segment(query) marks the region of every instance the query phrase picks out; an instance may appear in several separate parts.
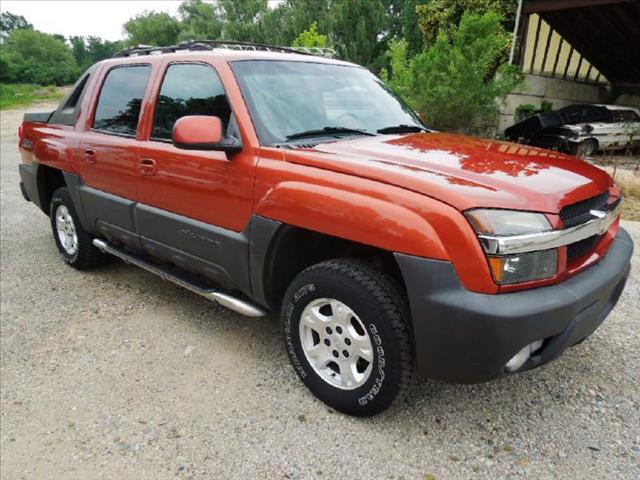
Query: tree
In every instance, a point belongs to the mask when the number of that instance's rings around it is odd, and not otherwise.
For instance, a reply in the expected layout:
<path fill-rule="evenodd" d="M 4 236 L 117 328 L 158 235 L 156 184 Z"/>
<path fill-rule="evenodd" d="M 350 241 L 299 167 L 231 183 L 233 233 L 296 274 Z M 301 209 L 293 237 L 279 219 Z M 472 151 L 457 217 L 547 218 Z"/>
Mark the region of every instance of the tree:
<path fill-rule="evenodd" d="M 383 0 L 335 0 L 329 5 L 331 14 L 327 20 L 328 24 L 323 30 L 329 32 L 329 37 L 332 44 L 336 49 L 339 57 L 369 67 L 375 71 L 379 71 L 384 65 L 384 61 L 391 24 L 391 18 Z"/>
<path fill-rule="evenodd" d="M 28 22 L 23 16 L 13 14 L 9 12 L 2 12 L 0 15 L 0 38 L 3 43 L 13 31 L 23 29 L 32 29 L 33 25 Z"/>
<path fill-rule="evenodd" d="M 220 38 L 222 30 L 222 22 L 217 5 L 203 2 L 202 0 L 186 0 L 180 6 L 178 11 L 182 24 L 182 30 L 179 36 L 179 40 L 185 40 L 208 39 L 215 40 Z"/>
<path fill-rule="evenodd" d="M 160 13 L 146 11 L 129 20 L 124 24 L 123 28 L 127 36 L 127 44 L 132 46 L 139 45 L 147 45 L 166 46 L 176 44 L 182 28 L 182 25 L 179 20 L 164 12 Z"/>
<path fill-rule="evenodd" d="M 417 11 L 417 7 L 424 5 L 431 0 L 389 0 L 389 14 L 391 17 L 391 26 L 389 36 L 391 38 L 403 38 L 407 43 L 408 54 L 412 56 L 421 51 L 424 43 L 423 34 L 418 22 L 420 17 Z"/>
<path fill-rule="evenodd" d="M 512 31 L 516 12 L 517 4 L 516 0 L 432 0 L 427 3 L 417 6 L 416 11 L 419 18 L 419 25 L 424 35 L 425 41 L 429 44 L 434 43 L 440 33 L 451 35 L 458 26 L 465 12 L 479 14 L 490 12 L 497 12 L 501 17 L 501 21 L 506 29 Z"/>
<path fill-rule="evenodd" d="M 319 31 L 329 33 L 330 18 L 334 14 L 329 10 L 330 0 L 286 0 L 264 13 L 261 18 L 261 24 L 264 41 L 267 43 L 286 46 L 292 45 L 294 40 L 313 23 L 317 24 Z"/>
<path fill-rule="evenodd" d="M 44 85 L 51 84 L 61 85 L 73 82 L 79 73 L 78 66 L 69 46 L 58 38 L 35 30 L 27 29 L 14 30 L 0 49 L 0 60 L 6 68 L 2 76 L 3 81 L 30 83 L 35 83 Z"/>
<path fill-rule="evenodd" d="M 406 37 L 410 54 L 415 54 L 422 49 L 422 33 L 418 25 L 418 14 L 415 8 L 430 0 L 283 0 L 270 9 L 269 0 L 218 0 L 211 2 L 200 0 L 186 0 L 179 6 L 178 19 L 174 19 L 166 14 L 146 13 L 130 20 L 124 27 L 128 37 L 128 44 L 141 44 L 164 45 L 175 43 L 181 40 L 202 39 L 241 41 L 288 46 L 304 40 L 299 36 L 315 23 L 317 31 L 328 37 L 326 41 L 336 49 L 339 57 L 367 66 L 376 72 L 386 65 L 385 53 L 390 39 L 396 37 Z"/>
<path fill-rule="evenodd" d="M 269 9 L 267 0 L 245 0 L 241 1 L 233 0 L 219 0 L 218 3 L 221 10 L 221 18 L 223 23 L 222 30 L 222 38 L 228 40 L 260 43 L 264 42 L 265 37 L 264 32 L 261 26 L 261 21 L 267 13 Z"/>
<path fill-rule="evenodd" d="M 389 68 L 392 73 L 391 76 L 386 68 L 382 70 L 381 77 L 387 84 L 397 95 L 410 101 L 412 81 L 411 78 L 412 72 L 410 66 L 409 52 L 408 42 L 404 39 L 396 39 L 390 41 L 387 55 L 389 63 Z"/>
<path fill-rule="evenodd" d="M 95 63 L 108 58 L 112 57 L 123 48 L 122 42 L 114 42 L 91 36 L 87 37 L 77 36 L 69 37 L 69 41 L 75 59 L 82 72 Z"/>
<path fill-rule="evenodd" d="M 317 22 L 313 22 L 309 28 L 309 29 L 302 32 L 300 34 L 297 38 L 293 40 L 292 45 L 296 47 L 328 47 L 328 37 L 318 32 Z"/>
<path fill-rule="evenodd" d="M 449 35 L 441 32 L 435 42 L 411 60 L 406 59 L 406 48 L 399 44 L 393 44 L 395 49 L 390 52 L 393 68 L 388 80 L 391 87 L 405 94 L 409 103 L 428 120 L 429 124 L 437 129 L 482 133 L 495 122 L 499 111 L 497 100 L 503 97 L 521 81 L 521 74 L 515 66 L 504 63 L 495 66 L 502 54 L 508 38 L 501 24 L 502 17 L 493 11 L 481 15 L 466 13 L 462 16 L 459 27 Z"/>

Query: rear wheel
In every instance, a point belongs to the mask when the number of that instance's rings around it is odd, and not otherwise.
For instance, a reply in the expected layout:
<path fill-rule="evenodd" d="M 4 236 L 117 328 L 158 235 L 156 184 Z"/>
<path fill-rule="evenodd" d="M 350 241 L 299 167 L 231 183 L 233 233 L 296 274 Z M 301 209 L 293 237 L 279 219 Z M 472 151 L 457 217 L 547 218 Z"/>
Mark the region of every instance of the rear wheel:
<path fill-rule="evenodd" d="M 409 318 L 407 303 L 392 278 L 363 261 L 347 259 L 326 261 L 308 268 L 297 276 L 289 287 L 283 302 L 282 315 L 286 347 L 295 370 L 314 395 L 335 409 L 355 416 L 370 416 L 385 410 L 395 398 L 404 393 L 410 380 L 412 368 L 412 352 L 408 322 Z"/>
<path fill-rule="evenodd" d="M 79 220 L 68 190 L 63 187 L 55 191 L 52 197 L 50 207 L 50 219 L 55 242 L 65 262 L 77 269 L 84 270 L 95 266 L 103 261 L 104 255 L 92 244 L 93 236 L 83 228 Z"/>

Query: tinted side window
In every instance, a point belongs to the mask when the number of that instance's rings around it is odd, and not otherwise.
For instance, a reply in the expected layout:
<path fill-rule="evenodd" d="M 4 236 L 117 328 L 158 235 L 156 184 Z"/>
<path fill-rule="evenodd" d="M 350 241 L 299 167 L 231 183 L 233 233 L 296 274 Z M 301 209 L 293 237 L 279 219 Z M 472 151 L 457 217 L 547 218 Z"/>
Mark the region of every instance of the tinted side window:
<path fill-rule="evenodd" d="M 220 118 L 225 130 L 228 124 L 231 112 L 222 84 L 216 72 L 209 66 L 198 64 L 173 64 L 167 69 L 158 98 L 157 103 L 152 137 L 159 139 L 171 139 L 173 126 L 176 120 L 186 115 L 203 115 L 216 116 Z"/>
<path fill-rule="evenodd" d="M 142 103 L 151 68 L 148 64 L 142 66 L 120 67 L 112 69 L 108 74 L 101 91 L 96 111 L 93 129 L 119 134 L 135 135 L 137 128 Z"/>
<path fill-rule="evenodd" d="M 638 118 L 634 111 L 628 110 L 618 110 L 614 112 L 614 121 L 619 122 L 633 122 L 638 121 Z"/>

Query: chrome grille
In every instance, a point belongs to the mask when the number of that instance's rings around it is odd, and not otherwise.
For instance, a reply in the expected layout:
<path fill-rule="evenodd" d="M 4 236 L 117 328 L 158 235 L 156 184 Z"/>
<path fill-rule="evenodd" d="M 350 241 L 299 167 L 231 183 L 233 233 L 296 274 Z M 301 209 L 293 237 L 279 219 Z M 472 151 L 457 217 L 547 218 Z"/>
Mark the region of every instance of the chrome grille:
<path fill-rule="evenodd" d="M 572 227 L 586 222 L 594 218 L 588 213 L 592 210 L 603 210 L 609 198 L 609 192 L 606 191 L 601 194 L 564 207 L 560 210 L 560 217 L 564 224 L 564 228 Z"/>

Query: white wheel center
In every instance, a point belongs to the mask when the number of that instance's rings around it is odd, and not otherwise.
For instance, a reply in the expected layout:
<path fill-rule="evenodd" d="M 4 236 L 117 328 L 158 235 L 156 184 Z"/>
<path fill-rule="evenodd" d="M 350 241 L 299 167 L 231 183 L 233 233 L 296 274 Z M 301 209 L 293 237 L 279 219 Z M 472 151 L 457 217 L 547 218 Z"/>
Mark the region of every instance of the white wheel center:
<path fill-rule="evenodd" d="M 78 237 L 73 219 L 65 205 L 59 205 L 56 210 L 55 217 L 57 236 L 62 247 L 68 255 L 73 255 L 77 252 L 78 246 Z"/>
<path fill-rule="evenodd" d="M 373 346 L 368 333 L 363 323 L 350 307 L 336 299 L 326 298 L 321 298 L 313 301 L 306 306 L 302 313 L 299 328 L 301 344 L 307 360 L 319 376 L 331 385 L 344 390 L 353 390 L 363 385 L 368 379 L 371 373 L 373 364 Z"/>

